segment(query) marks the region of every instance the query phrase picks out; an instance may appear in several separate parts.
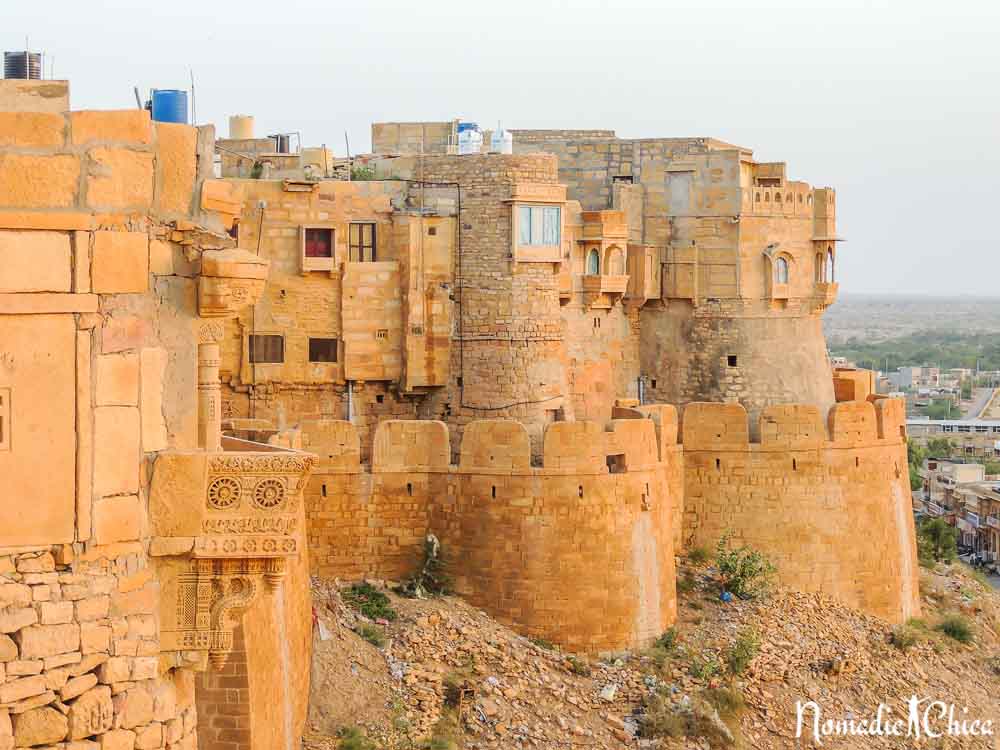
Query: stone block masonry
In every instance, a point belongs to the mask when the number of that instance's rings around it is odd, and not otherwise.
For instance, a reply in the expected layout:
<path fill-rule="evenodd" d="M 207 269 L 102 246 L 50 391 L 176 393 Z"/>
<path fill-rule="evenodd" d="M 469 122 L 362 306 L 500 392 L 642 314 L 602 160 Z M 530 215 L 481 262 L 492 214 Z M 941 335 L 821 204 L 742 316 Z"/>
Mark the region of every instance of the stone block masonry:
<path fill-rule="evenodd" d="M 545 434 L 543 467 L 532 467 L 527 429 L 515 420 L 475 420 L 465 427 L 459 466 L 449 464 L 448 429 L 440 422 L 386 421 L 377 430 L 371 467 L 361 467 L 355 429 L 347 422 L 314 422 L 303 426 L 312 449 L 329 457 L 312 478 L 306 494 L 310 559 L 314 574 L 348 579 L 369 576 L 402 579 L 421 565 L 426 533 L 438 536 L 455 590 L 499 619 L 525 632 L 582 652 L 597 653 L 647 644 L 676 619 L 672 517 L 681 502 L 681 448 L 650 419 L 616 420 L 606 429 L 593 422 L 561 422 L 549 426 Z M 608 473 L 607 450 L 621 457 L 622 473 Z"/>
<path fill-rule="evenodd" d="M 203 270 L 230 293 L 247 291 L 239 256 L 226 268 L 200 262 L 205 253 L 232 246 L 227 217 L 197 205 L 210 165 L 212 130 L 152 123 L 146 111 L 65 113 L 0 111 L 0 252 L 6 261 L 0 276 L 0 561 L 0 749 L 36 747 L 64 750 L 195 750 L 198 700 L 195 670 L 208 669 L 207 648 L 216 646 L 214 665 L 224 660 L 230 621 L 204 623 L 206 633 L 188 641 L 184 650 L 170 647 L 162 622 L 179 611 L 176 598 L 165 608 L 162 594 L 190 572 L 193 540 L 152 540 L 149 499 L 158 464 L 165 455 L 199 446 L 199 425 L 220 415 L 208 381 L 199 400 L 199 353 L 204 374 L 211 371 L 214 325 L 201 319 Z M 270 597 L 260 600 L 250 629 L 251 663 L 257 684 L 246 700 L 255 712 L 272 711 L 252 733 L 249 748 L 289 747 L 305 715 L 304 697 L 290 695 L 288 674 L 307 670 L 309 617 L 303 560 L 287 565 L 257 560 L 228 560 L 228 570 L 254 574 L 240 591 L 260 592 L 265 568 L 275 577 L 288 575 L 289 593 L 278 608 Z M 287 484 L 273 477 L 253 480 L 264 503 L 279 498 Z M 9 106 L 13 82 L 0 82 L 0 109 Z M 209 562 L 206 581 L 223 565 Z M 276 657 L 278 640 L 288 649 Z M 251 539 L 247 555 L 259 550 Z"/>
<path fill-rule="evenodd" d="M 766 553 L 777 566 L 779 581 L 798 590 L 823 592 L 857 608 L 896 623 L 919 614 L 918 573 L 915 542 L 901 404 L 892 398 L 873 402 L 843 402 L 831 408 L 827 427 L 818 408 L 809 404 L 766 407 L 760 418 L 760 442 L 750 442 L 746 411 L 738 404 L 692 403 L 684 409 L 682 431 L 684 450 L 684 500 L 683 543 L 686 550 L 699 545 L 712 549 L 722 534 L 731 533 L 733 546 L 746 544 Z"/>
<path fill-rule="evenodd" d="M 139 550 L 114 556 L 75 556 L 69 546 L 0 556 L 0 631 L 0 717 L 0 748 L 20 748 L 90 742 L 103 747 L 133 747 L 135 737 L 166 737 L 170 740 L 142 746 L 181 750 L 195 747 L 195 710 L 193 673 L 160 668 L 155 596 L 143 595 L 156 590 Z"/>
<path fill-rule="evenodd" d="M 914 528 L 905 490 L 905 445 L 897 401 L 839 403 L 830 412 L 828 429 L 815 405 L 770 406 L 761 418 L 762 443 L 750 443 L 746 411 L 738 404 L 690 404 L 679 432 L 673 407 L 655 406 L 618 410 L 624 417 L 602 426 L 593 422 L 554 423 L 545 430 L 543 466 L 532 466 L 527 431 L 511 420 L 474 420 L 465 427 L 458 466 L 447 462 L 447 432 L 442 422 L 386 422 L 379 426 L 371 467 L 362 466 L 355 430 L 346 422 L 313 422 L 303 428 L 313 449 L 328 456 L 306 490 L 308 533 L 313 573 L 326 577 L 403 579 L 421 565 L 425 534 L 432 532 L 441 540 L 458 591 L 502 621 L 573 649 L 595 652 L 642 645 L 674 618 L 672 552 L 701 545 L 712 549 L 723 533 L 732 533 L 734 545 L 749 544 L 776 561 L 780 582 L 804 590 L 822 592 L 890 621 L 901 622 L 919 612 Z"/>

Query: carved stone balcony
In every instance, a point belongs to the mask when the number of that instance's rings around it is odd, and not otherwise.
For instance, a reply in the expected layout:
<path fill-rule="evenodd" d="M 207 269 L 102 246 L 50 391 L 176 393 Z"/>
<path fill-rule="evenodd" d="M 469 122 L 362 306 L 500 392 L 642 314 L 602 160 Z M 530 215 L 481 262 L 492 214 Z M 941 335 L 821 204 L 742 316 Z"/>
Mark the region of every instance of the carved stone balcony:
<path fill-rule="evenodd" d="M 302 552 L 304 519 L 302 494 L 314 462 L 313 455 L 224 438 L 224 446 L 241 450 L 162 453 L 154 464 L 150 503 L 151 540 L 150 553 L 156 560 L 160 581 L 161 652 L 173 655 L 177 664 L 204 668 L 205 657 L 217 668 L 224 664 L 233 646 L 233 632 L 243 613 L 263 589 L 276 591 L 285 572 L 286 561 Z"/>
<path fill-rule="evenodd" d="M 839 286 L 836 282 L 818 282 L 815 286 L 815 290 L 813 308 L 818 311 L 823 311 L 835 302 Z"/>
<path fill-rule="evenodd" d="M 629 275 L 583 275 L 583 288 L 588 306 L 594 308 L 610 308 L 623 296 L 628 287 Z"/>

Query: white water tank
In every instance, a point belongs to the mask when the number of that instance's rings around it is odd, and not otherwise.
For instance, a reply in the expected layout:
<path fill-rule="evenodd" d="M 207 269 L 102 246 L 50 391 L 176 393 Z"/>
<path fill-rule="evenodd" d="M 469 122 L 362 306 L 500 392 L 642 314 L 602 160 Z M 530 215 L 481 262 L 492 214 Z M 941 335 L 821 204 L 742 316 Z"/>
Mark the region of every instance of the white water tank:
<path fill-rule="evenodd" d="M 497 130 L 492 132 L 490 151 L 503 154 L 513 154 L 513 134 L 499 127 Z"/>
<path fill-rule="evenodd" d="M 460 155 L 473 154 L 477 154 L 481 152 L 483 141 L 483 133 L 476 127 L 461 130 L 458 134 L 458 152 Z"/>
<path fill-rule="evenodd" d="M 238 140 L 251 139 L 254 137 L 254 120 L 253 116 L 245 115 L 234 115 L 229 117 L 229 138 Z"/>

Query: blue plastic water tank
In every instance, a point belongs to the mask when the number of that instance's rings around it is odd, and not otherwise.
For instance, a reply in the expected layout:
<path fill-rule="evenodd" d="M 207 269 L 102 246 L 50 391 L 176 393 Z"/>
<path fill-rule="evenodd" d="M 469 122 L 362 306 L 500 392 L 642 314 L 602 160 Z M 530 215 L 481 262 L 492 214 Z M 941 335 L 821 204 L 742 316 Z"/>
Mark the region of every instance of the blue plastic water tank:
<path fill-rule="evenodd" d="M 478 128 L 477 123 L 471 122 L 459 122 L 457 128 L 457 132 L 461 133 L 467 130 L 473 130 Z"/>
<path fill-rule="evenodd" d="M 188 124 L 188 92 L 183 90 L 154 90 L 152 92 L 152 117 L 153 121 Z"/>

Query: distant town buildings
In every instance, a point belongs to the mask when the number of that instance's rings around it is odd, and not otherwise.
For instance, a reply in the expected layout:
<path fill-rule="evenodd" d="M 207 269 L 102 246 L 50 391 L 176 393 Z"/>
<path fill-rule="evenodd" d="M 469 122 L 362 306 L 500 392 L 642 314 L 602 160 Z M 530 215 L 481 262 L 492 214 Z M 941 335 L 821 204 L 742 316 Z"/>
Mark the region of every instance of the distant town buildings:
<path fill-rule="evenodd" d="M 986 563 L 996 563 L 1000 554 L 1000 481 L 989 481 L 985 472 L 985 467 L 978 463 L 966 463 L 928 458 L 923 466 L 924 488 L 923 511 L 929 516 L 942 518 L 959 531 L 959 545 L 976 553 Z"/>
<path fill-rule="evenodd" d="M 939 438 L 948 439 L 954 447 L 952 453 L 970 457 L 980 457 L 988 460 L 1000 457 L 1000 420 L 961 419 L 945 420 L 932 420 L 925 417 L 912 417 L 907 419 L 907 431 L 909 438 L 921 444 L 926 444 L 930 439 Z"/>

